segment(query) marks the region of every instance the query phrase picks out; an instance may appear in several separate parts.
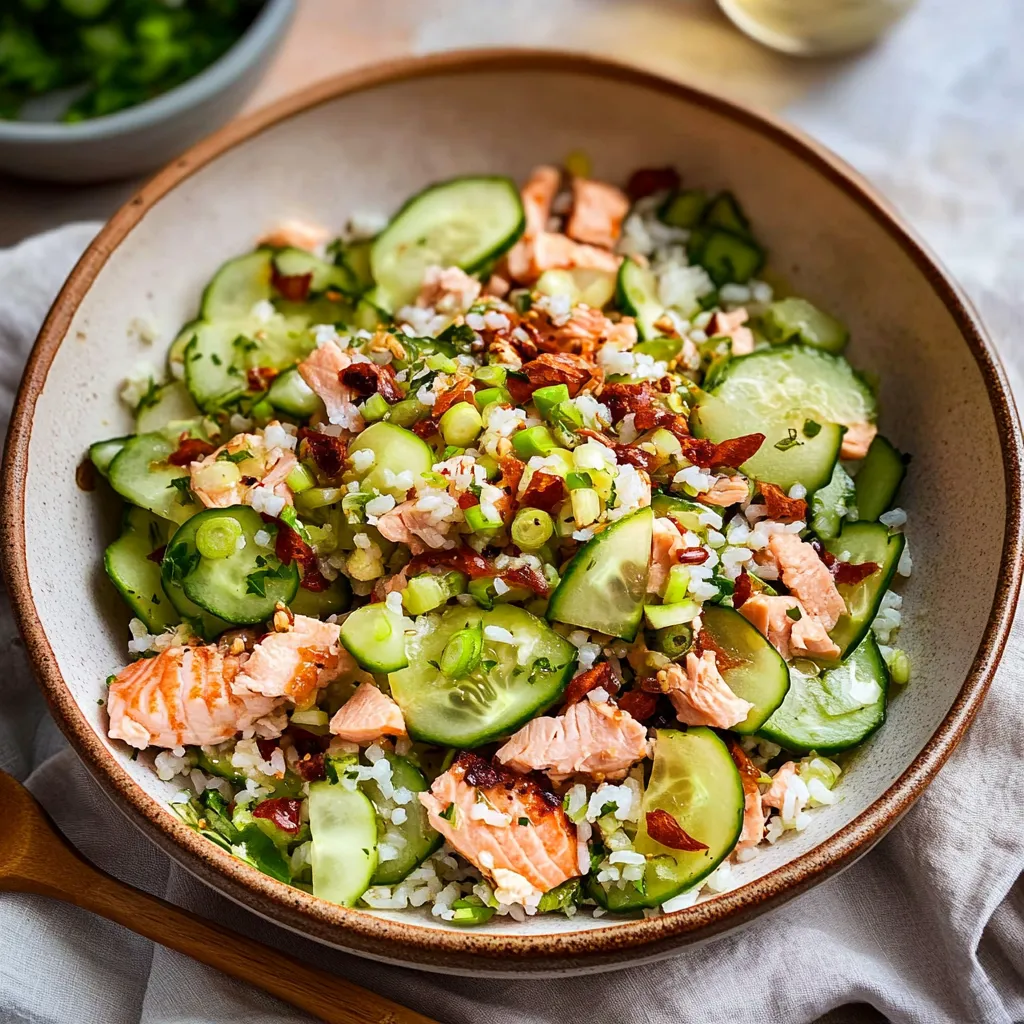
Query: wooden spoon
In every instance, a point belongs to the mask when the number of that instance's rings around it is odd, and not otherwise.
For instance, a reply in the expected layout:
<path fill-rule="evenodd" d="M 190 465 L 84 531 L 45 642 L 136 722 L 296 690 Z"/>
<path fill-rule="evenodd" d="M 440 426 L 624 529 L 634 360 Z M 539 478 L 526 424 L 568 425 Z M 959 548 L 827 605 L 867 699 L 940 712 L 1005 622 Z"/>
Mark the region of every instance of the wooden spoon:
<path fill-rule="evenodd" d="M 438 1022 L 345 980 L 315 968 L 119 881 L 89 863 L 70 845 L 32 795 L 10 775 L 0 771 L 0 814 L 5 826 L 0 831 L 0 890 L 31 893 L 61 900 L 96 913 L 158 943 L 255 986 L 331 1024 L 434 1024 Z"/>

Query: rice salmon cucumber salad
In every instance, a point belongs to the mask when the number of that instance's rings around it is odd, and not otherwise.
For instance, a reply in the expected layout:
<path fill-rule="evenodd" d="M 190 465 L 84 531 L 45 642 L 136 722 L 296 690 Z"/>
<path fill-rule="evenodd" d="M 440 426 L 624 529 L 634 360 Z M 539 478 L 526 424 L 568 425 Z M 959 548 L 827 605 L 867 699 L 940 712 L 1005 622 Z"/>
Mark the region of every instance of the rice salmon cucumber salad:
<path fill-rule="evenodd" d="M 594 179 L 582 154 L 537 168 L 522 187 L 503 176 L 467 176 L 437 183 L 412 196 L 389 218 L 355 214 L 338 238 L 314 223 L 286 221 L 217 270 L 168 351 L 165 372 L 137 371 L 121 393 L 136 415 L 136 433 L 92 444 L 89 459 L 125 503 L 120 535 L 105 551 L 105 571 L 132 612 L 128 665 L 109 676 L 103 696 L 111 739 L 131 746 L 171 788 L 173 813 L 215 844 L 279 880 L 344 906 L 422 912 L 463 927 L 507 916 L 672 912 L 735 885 L 733 866 L 808 825 L 815 809 L 841 800 L 844 756 L 882 727 L 893 685 L 908 682 L 909 659 L 896 645 L 902 601 L 894 586 L 912 570 L 897 494 L 909 460 L 878 432 L 876 390 L 844 357 L 849 332 L 838 318 L 797 295 L 777 295 L 761 276 L 767 255 L 737 197 L 684 185 L 672 168 L 640 169 L 621 187 Z"/>

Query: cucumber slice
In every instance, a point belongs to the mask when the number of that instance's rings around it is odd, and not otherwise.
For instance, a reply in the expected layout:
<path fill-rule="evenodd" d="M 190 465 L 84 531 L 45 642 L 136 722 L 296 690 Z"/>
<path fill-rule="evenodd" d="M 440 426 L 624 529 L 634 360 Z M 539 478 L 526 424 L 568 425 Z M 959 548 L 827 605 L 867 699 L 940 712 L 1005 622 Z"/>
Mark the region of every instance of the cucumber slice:
<path fill-rule="evenodd" d="M 885 526 L 878 523 L 855 522 L 846 524 L 839 536 L 824 543 L 827 550 L 841 559 L 853 563 L 873 562 L 879 565 L 878 571 L 854 586 L 839 585 L 838 589 L 847 605 L 847 610 L 830 633 L 831 638 L 841 648 L 841 657 L 857 646 L 868 631 L 894 575 L 905 545 L 904 534 L 890 534 Z"/>
<path fill-rule="evenodd" d="M 343 784 L 323 781 L 310 784 L 308 802 L 309 822 L 312 839 L 311 861 L 314 896 L 345 906 L 353 906 L 370 884 L 378 865 L 377 842 L 377 819 L 373 804 L 360 790 L 348 790 Z"/>
<path fill-rule="evenodd" d="M 340 576 L 324 591 L 313 591 L 300 586 L 294 597 L 289 603 L 289 607 L 292 612 L 314 618 L 322 618 L 347 611 L 351 603 L 351 587 L 346 577 Z"/>
<path fill-rule="evenodd" d="M 519 607 L 505 604 L 486 612 L 456 604 L 440 614 L 419 617 L 415 634 L 406 640 L 410 666 L 389 676 L 392 695 L 401 707 L 411 738 L 430 743 L 460 748 L 473 748 L 508 735 L 526 721 L 551 706 L 563 693 L 576 663 L 576 648 L 540 619 Z M 441 670 L 445 648 L 456 632 L 483 629 L 478 656 L 464 666 L 459 679 L 448 678 Z M 488 626 L 510 632 L 515 642 L 511 644 L 487 637 Z"/>
<path fill-rule="evenodd" d="M 397 476 L 405 471 L 411 471 L 414 480 L 422 474 L 430 471 L 434 462 L 434 453 L 426 443 L 411 431 L 389 422 L 378 422 L 365 429 L 349 446 L 349 455 L 358 450 L 371 450 L 375 457 L 372 466 L 361 477 L 362 490 L 375 489 L 382 494 L 390 494 L 399 502 L 404 501 L 410 484 L 387 482 L 390 474 Z"/>
<path fill-rule="evenodd" d="M 842 353 L 849 339 L 849 331 L 841 322 L 800 297 L 790 297 L 772 303 L 763 315 L 762 326 L 766 337 L 774 344 L 798 341 L 834 354 Z"/>
<path fill-rule="evenodd" d="M 402 617 L 393 612 L 383 603 L 366 605 L 353 611 L 341 626 L 341 642 L 364 669 L 375 672 L 395 672 L 409 664 L 406 652 L 406 639 Z"/>
<path fill-rule="evenodd" d="M 660 332 L 653 326 L 666 310 L 658 298 L 658 289 L 657 280 L 652 270 L 641 265 L 629 258 L 625 258 L 620 266 L 617 281 L 617 302 L 623 312 L 634 317 L 639 335 L 642 340 L 648 341 L 657 337 Z"/>
<path fill-rule="evenodd" d="M 701 190 L 686 190 L 672 195 L 665 201 L 658 214 L 660 220 L 667 225 L 674 227 L 688 229 L 694 228 L 701 221 L 709 202 L 708 196 Z"/>
<path fill-rule="evenodd" d="M 670 518 L 683 530 L 690 530 L 694 532 L 701 532 L 705 527 L 700 521 L 699 516 L 708 512 L 708 507 L 686 499 L 680 498 L 657 491 L 652 497 L 651 507 L 656 517 L 661 518 Z"/>
<path fill-rule="evenodd" d="M 629 641 L 634 640 L 642 619 L 650 561 L 654 515 L 651 508 L 647 507 L 623 517 L 586 543 L 571 560 L 550 600 L 547 613 L 548 619 L 608 634 Z"/>
<path fill-rule="evenodd" d="M 128 501 L 161 517 L 181 524 L 201 508 L 185 485 L 176 486 L 174 481 L 188 479 L 188 469 L 168 464 L 167 459 L 178 447 L 178 437 L 158 432 L 137 435 L 129 440 L 109 465 L 108 477 L 113 488 Z"/>
<path fill-rule="evenodd" d="M 364 790 L 378 810 L 378 835 L 383 839 L 387 831 L 397 831 L 406 841 L 395 857 L 385 861 L 380 860 L 372 880 L 372 885 L 394 885 L 400 882 L 442 844 L 442 836 L 430 826 L 427 812 L 416 797 L 405 806 L 407 817 L 405 821 L 397 825 L 380 817 L 380 807 L 394 808 L 394 802 L 386 800 L 375 781 L 371 780 L 363 783 Z M 392 768 L 392 783 L 396 789 L 403 788 L 414 794 L 427 791 L 429 784 L 423 772 L 405 757 L 389 754 L 384 754 Z"/>
<path fill-rule="evenodd" d="M 167 366 L 170 376 L 175 379 L 182 379 L 184 375 L 184 367 L 185 349 L 194 336 L 196 328 L 203 322 L 199 319 L 195 319 L 184 325 L 172 342 L 167 355 Z"/>
<path fill-rule="evenodd" d="M 306 250 L 290 247 L 285 247 L 274 252 L 271 259 L 273 269 L 282 277 L 303 277 L 310 274 L 309 295 L 318 295 L 330 289 L 354 295 L 356 291 L 356 283 L 346 267 L 329 263 Z"/>
<path fill-rule="evenodd" d="M 234 766 L 231 757 L 234 746 L 234 741 L 219 747 L 202 747 L 196 746 L 188 748 L 196 759 L 196 765 L 204 772 L 227 780 L 235 786 L 244 788 L 248 777 Z M 259 785 L 270 791 L 271 796 L 275 798 L 297 798 L 301 795 L 303 783 L 302 778 L 290 770 L 285 773 L 283 778 L 270 777 L 257 773 L 255 777 Z"/>
<path fill-rule="evenodd" d="M 713 391 L 701 398 L 691 415 L 691 429 L 696 436 L 718 441 L 758 431 L 767 436 L 760 450 L 741 469 L 750 476 L 788 488 L 799 482 L 811 493 L 829 482 L 841 445 L 842 425 L 874 420 L 876 409 L 874 394 L 843 358 L 801 344 L 791 343 L 730 360 L 722 368 Z"/>
<path fill-rule="evenodd" d="M 109 479 L 109 469 L 113 460 L 131 438 L 131 434 L 124 437 L 115 438 L 94 443 L 88 449 L 89 458 L 98 472 L 105 478 Z"/>
<path fill-rule="evenodd" d="M 141 434 L 164 430 L 170 423 L 193 420 L 201 415 L 184 384 L 179 381 L 173 381 L 158 388 L 153 397 L 138 410 L 136 420 L 136 432 Z"/>
<path fill-rule="evenodd" d="M 536 291 L 549 296 L 566 295 L 570 300 L 572 305 L 584 304 L 594 309 L 601 309 L 615 296 L 617 285 L 617 273 L 589 268 L 580 267 L 569 269 L 553 269 L 544 272 L 534 285 Z"/>
<path fill-rule="evenodd" d="M 634 849 L 647 856 L 642 891 L 629 882 L 624 888 L 608 888 L 588 878 L 588 893 L 607 909 L 618 911 L 657 906 L 697 884 L 728 856 L 740 837 L 744 808 L 744 798 L 741 777 L 723 741 L 712 730 L 700 726 L 684 731 L 657 729 L 652 772 L 644 794 Z M 646 814 L 660 809 L 672 815 L 687 834 L 709 847 L 697 852 L 670 849 L 653 840 L 647 832 Z"/>
<path fill-rule="evenodd" d="M 863 521 L 876 521 L 878 517 L 893 506 L 896 494 L 906 473 L 909 456 L 900 452 L 884 437 L 877 435 L 873 440 L 855 478 L 856 503 L 859 519 Z"/>
<path fill-rule="evenodd" d="M 703 629 L 709 633 L 717 645 L 728 656 L 742 663 L 734 667 L 722 669 L 721 674 L 732 691 L 739 697 L 754 705 L 744 722 L 731 727 L 734 732 L 744 734 L 755 733 L 782 703 L 790 686 L 789 672 L 786 663 L 769 641 L 737 611 L 723 606 L 705 605 L 702 615 Z"/>
<path fill-rule="evenodd" d="M 255 304 L 271 298 L 272 249 L 262 248 L 251 253 L 229 260 L 220 267 L 204 290 L 200 305 L 200 318 L 206 321 L 243 319 L 249 317 Z"/>
<path fill-rule="evenodd" d="M 162 588 L 160 564 L 148 557 L 167 543 L 172 524 L 147 511 L 129 505 L 123 515 L 121 536 L 105 549 L 104 566 L 107 574 L 135 615 L 144 622 L 150 633 L 159 633 L 181 622 L 180 617 Z"/>
<path fill-rule="evenodd" d="M 725 230 L 714 230 L 700 241 L 691 254 L 693 260 L 704 268 L 715 285 L 720 287 L 728 283 L 746 283 L 764 266 L 765 252 L 751 239 L 742 237 Z"/>
<path fill-rule="evenodd" d="M 868 633 L 839 667 L 825 670 L 820 676 L 806 676 L 794 670 L 790 690 L 782 704 L 761 728 L 758 735 L 796 753 L 833 754 L 858 745 L 879 728 L 885 720 L 889 675 L 885 662 L 872 635 Z M 869 691 L 872 683 L 876 685 L 876 698 L 865 705 L 850 693 L 854 685 Z"/>
<path fill-rule="evenodd" d="M 839 535 L 846 511 L 856 505 L 855 497 L 854 482 L 841 464 L 837 461 L 829 484 L 815 492 L 810 503 L 810 528 L 823 540 L 831 539 Z"/>
<path fill-rule="evenodd" d="M 237 505 L 226 508 L 211 508 L 197 514 L 179 528 L 167 547 L 164 563 L 168 577 L 181 585 L 187 598 L 213 615 L 233 624 L 256 624 L 271 618 L 277 602 L 290 603 L 295 596 L 299 582 L 298 566 L 293 562 L 286 567 L 271 550 L 262 550 L 253 538 L 266 527 L 259 514 L 249 506 Z M 245 544 L 226 557 L 210 558 L 201 554 L 196 545 L 196 534 L 203 525 L 220 519 L 232 519 L 240 530 Z"/>
<path fill-rule="evenodd" d="M 470 273 L 482 269 L 508 250 L 521 236 L 525 226 L 525 217 L 518 189 L 510 179 L 502 177 L 461 177 L 430 186 L 409 200 L 374 241 L 371 252 L 371 272 L 376 285 L 374 302 L 391 312 L 409 302 L 419 291 L 425 271 L 430 266 L 457 266 Z"/>
<path fill-rule="evenodd" d="M 267 399 L 277 410 L 297 419 L 308 419 L 322 408 L 322 402 L 300 376 L 296 368 L 289 368 L 274 379 L 267 393 Z"/>
<path fill-rule="evenodd" d="M 161 566 L 161 580 L 164 591 L 177 611 L 182 621 L 187 622 L 194 632 L 207 641 L 212 641 L 230 628 L 231 624 L 200 607 L 187 597 L 180 582 L 172 577 L 172 566 L 165 561 Z"/>
<path fill-rule="evenodd" d="M 682 350 L 683 342 L 681 338 L 657 337 L 650 340 L 637 343 L 631 351 L 635 353 L 649 354 L 654 360 L 668 363 L 677 358 Z"/>
<path fill-rule="evenodd" d="M 346 268 L 356 294 L 362 294 L 372 288 L 374 283 L 371 267 L 371 252 L 373 244 L 373 239 L 363 239 L 345 245 L 338 250 L 335 259 L 336 263 Z"/>
<path fill-rule="evenodd" d="M 753 239 L 749 221 L 741 206 L 731 192 L 725 191 L 716 195 L 707 208 L 702 218 L 702 224 L 723 229 L 742 238 Z"/>

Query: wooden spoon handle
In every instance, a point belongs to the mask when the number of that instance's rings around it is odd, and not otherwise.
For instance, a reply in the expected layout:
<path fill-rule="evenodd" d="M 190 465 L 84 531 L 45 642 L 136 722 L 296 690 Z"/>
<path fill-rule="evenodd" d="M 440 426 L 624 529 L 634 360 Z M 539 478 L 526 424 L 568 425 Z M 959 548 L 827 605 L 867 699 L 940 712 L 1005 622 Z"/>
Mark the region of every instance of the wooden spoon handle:
<path fill-rule="evenodd" d="M 75 865 L 74 878 L 60 879 L 65 872 L 57 871 L 48 881 L 22 879 L 23 889 L 59 899 L 90 910 L 160 944 L 257 987 L 332 1024 L 439 1024 L 434 1020 L 336 976 L 313 967 L 115 879 L 82 860 Z"/>

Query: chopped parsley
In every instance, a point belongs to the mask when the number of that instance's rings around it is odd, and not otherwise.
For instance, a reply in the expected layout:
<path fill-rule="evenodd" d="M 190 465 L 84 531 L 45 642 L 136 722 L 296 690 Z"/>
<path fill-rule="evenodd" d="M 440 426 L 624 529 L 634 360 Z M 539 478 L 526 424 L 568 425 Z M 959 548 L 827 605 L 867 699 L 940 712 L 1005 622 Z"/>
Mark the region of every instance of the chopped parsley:
<path fill-rule="evenodd" d="M 201 557 L 198 551 L 191 550 L 186 543 L 180 542 L 167 550 L 163 562 L 168 566 L 167 570 L 170 581 L 180 583 L 194 571 L 200 562 Z"/>
<path fill-rule="evenodd" d="M 786 615 L 794 621 L 798 621 L 803 617 L 799 607 L 793 607 L 786 610 Z"/>
<path fill-rule="evenodd" d="M 226 461 L 234 464 L 238 464 L 253 457 L 252 452 L 247 449 L 243 449 L 233 453 L 225 450 L 218 454 L 216 461 Z"/>
<path fill-rule="evenodd" d="M 289 567 L 280 563 L 276 568 L 262 568 L 254 571 L 246 576 L 246 594 L 255 594 L 260 597 L 265 597 L 267 581 L 277 579 L 288 579 L 291 574 Z"/>
<path fill-rule="evenodd" d="M 530 819 L 527 817 L 518 817 L 518 825 L 523 827 L 530 826 Z"/>
<path fill-rule="evenodd" d="M 804 443 L 797 438 L 797 432 L 795 428 L 789 428 L 787 437 L 776 442 L 773 446 L 779 451 L 784 452 L 789 450 Z"/>
<path fill-rule="evenodd" d="M 440 817 L 448 821 L 454 825 L 456 821 L 456 805 L 452 802 L 440 813 Z"/>
<path fill-rule="evenodd" d="M 184 475 L 172 479 L 168 486 L 177 490 L 177 500 L 179 504 L 184 505 L 190 504 L 194 501 L 195 497 L 190 487 L 190 476 Z"/>
<path fill-rule="evenodd" d="M 803 428 L 803 433 L 805 437 L 812 438 L 818 435 L 822 429 L 819 423 L 808 418 L 804 423 Z"/>

